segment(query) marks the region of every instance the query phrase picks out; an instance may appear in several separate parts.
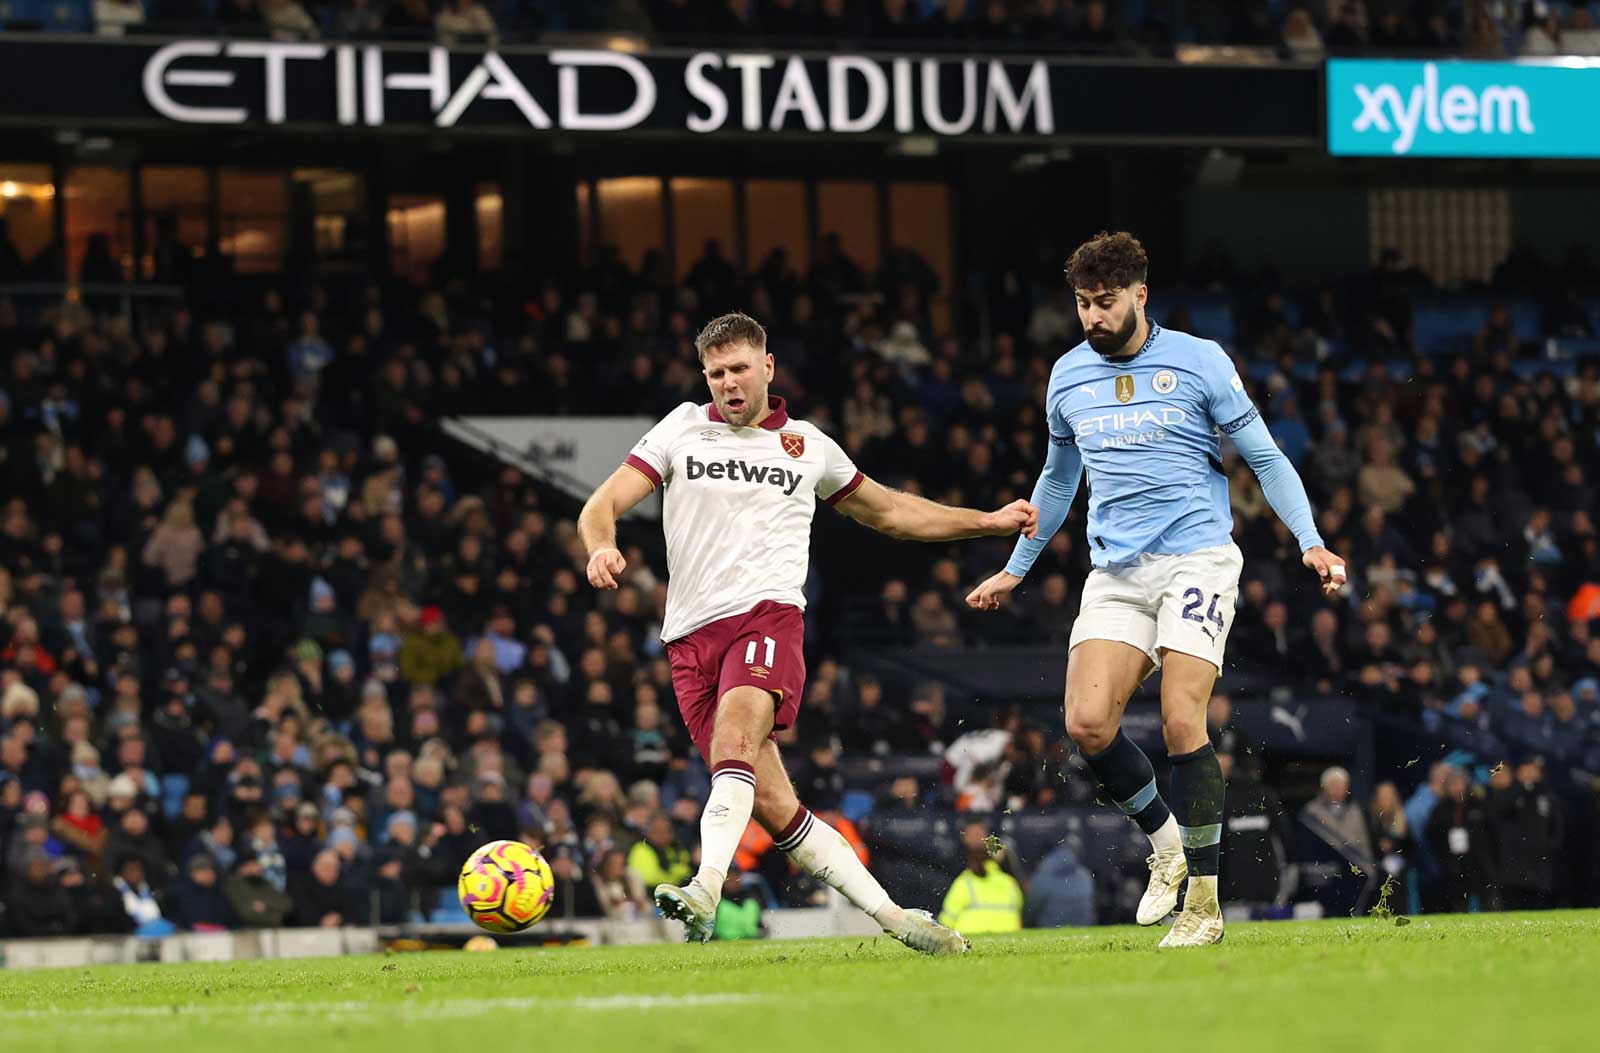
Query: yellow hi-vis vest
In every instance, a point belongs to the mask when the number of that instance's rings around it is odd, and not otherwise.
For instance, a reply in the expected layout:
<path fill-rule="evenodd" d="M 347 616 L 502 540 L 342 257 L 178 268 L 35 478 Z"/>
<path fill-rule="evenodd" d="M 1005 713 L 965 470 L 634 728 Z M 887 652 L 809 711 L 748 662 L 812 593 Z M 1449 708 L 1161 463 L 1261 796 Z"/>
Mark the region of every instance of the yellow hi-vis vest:
<path fill-rule="evenodd" d="M 940 922 L 965 934 L 1007 932 L 1021 930 L 1024 898 L 1020 883 L 991 859 L 985 863 L 985 872 L 981 877 L 968 868 L 957 877 L 947 893 L 939 917 Z"/>

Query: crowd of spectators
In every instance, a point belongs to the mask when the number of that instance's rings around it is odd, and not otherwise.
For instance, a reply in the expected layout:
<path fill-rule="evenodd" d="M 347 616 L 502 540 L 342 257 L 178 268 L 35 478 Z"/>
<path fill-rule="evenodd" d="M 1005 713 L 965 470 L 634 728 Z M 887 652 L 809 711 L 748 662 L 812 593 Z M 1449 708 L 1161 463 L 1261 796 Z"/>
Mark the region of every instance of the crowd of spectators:
<path fill-rule="evenodd" d="M 981 302 L 993 339 L 933 323 L 940 282 L 924 260 L 898 248 L 869 274 L 826 236 L 799 273 L 780 249 L 747 274 L 711 245 L 681 283 L 655 254 L 636 270 L 604 248 L 579 273 L 501 297 L 462 281 L 420 292 L 365 283 L 267 289 L 249 308 L 221 310 L 207 297 L 131 321 L 70 303 L 38 313 L 0 301 L 0 845 L 5 931 L 19 934 L 401 921 L 430 909 L 472 847 L 489 839 L 524 837 L 547 851 L 561 885 L 557 911 L 638 917 L 649 884 L 688 873 L 707 776 L 682 733 L 659 640 L 666 572 L 653 530 L 625 528 L 630 570 L 619 592 L 600 595 L 585 587 L 572 498 L 445 440 L 437 423 L 458 412 L 658 414 L 705 395 L 691 340 L 703 318 L 737 305 L 769 323 L 779 391 L 880 480 L 942 500 L 990 508 L 1029 491 L 1043 455 L 1040 404 L 1052 359 L 1079 337 L 1055 264 L 996 278 Z M 1592 520 L 1600 367 L 1589 361 L 1568 378 L 1517 373 L 1520 349 L 1497 320 L 1459 358 L 1416 357 L 1404 383 L 1378 367 L 1351 380 L 1318 358 L 1329 348 L 1408 361 L 1404 318 L 1392 313 L 1392 269 L 1306 296 L 1291 324 L 1284 291 L 1211 262 L 1194 279 L 1239 290 L 1240 354 L 1257 400 L 1310 487 L 1329 546 L 1352 559 L 1352 586 L 1325 601 L 1231 449 L 1226 459 L 1247 564 L 1229 671 L 1309 696 L 1348 696 L 1372 716 L 1407 722 L 1475 760 L 1564 774 L 1596 765 L 1600 640 L 1577 602 L 1600 576 L 1600 540 Z M 948 754 L 945 782 L 896 781 L 884 808 L 1043 809 L 1062 799 L 1067 749 L 1054 720 L 1046 732 L 1007 712 L 993 729 L 964 728 L 939 684 L 906 688 L 851 669 L 853 648 L 941 649 L 1065 641 L 1084 568 L 1080 503 L 1008 615 L 972 618 L 959 600 L 1008 550 L 996 539 L 938 548 L 895 544 L 820 512 L 808 696 L 800 727 L 783 734 L 802 799 L 823 812 L 842 806 L 841 757 Z M 789 903 L 815 895 L 759 837 L 742 860 Z M 1151 315 L 1182 329 L 1188 321 L 1156 297 Z"/>
<path fill-rule="evenodd" d="M 1600 53 L 1600 4 L 1547 0 L 977 0 L 488 0 L 109 0 L 85 0 L 83 27 L 102 34 L 219 31 L 234 35 L 264 35 L 283 40 L 330 38 L 436 39 L 448 45 L 496 45 L 503 38 L 531 42 L 550 32 L 623 32 L 669 44 L 700 43 L 709 40 L 747 45 L 1039 51 L 1167 57 L 1181 44 L 1260 48 L 1288 58 L 1317 59 L 1326 54 L 1464 54 L 1476 57 Z"/>
<path fill-rule="evenodd" d="M 1384 876 L 1414 886 L 1418 906 L 1425 911 L 1510 910 L 1547 909 L 1568 893 L 1570 849 L 1564 798 L 1546 783 L 1544 765 L 1537 759 L 1495 765 L 1484 786 L 1474 792 L 1472 774 L 1457 765 L 1439 761 L 1409 796 L 1404 798 L 1394 782 L 1379 783 L 1366 810 L 1352 797 L 1350 774 L 1337 766 L 1322 773 L 1318 795 L 1300 809 L 1299 819 L 1306 829 L 1339 852 L 1344 862 L 1372 877 Z"/>

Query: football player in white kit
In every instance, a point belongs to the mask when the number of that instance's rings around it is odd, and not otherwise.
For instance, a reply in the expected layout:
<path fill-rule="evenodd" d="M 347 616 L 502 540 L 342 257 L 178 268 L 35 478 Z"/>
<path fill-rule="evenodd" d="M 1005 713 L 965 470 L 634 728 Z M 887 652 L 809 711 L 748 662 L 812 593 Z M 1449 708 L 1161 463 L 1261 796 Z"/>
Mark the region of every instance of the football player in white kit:
<path fill-rule="evenodd" d="M 790 417 L 783 400 L 767 393 L 775 367 L 760 323 L 737 312 L 714 319 L 695 340 L 712 398 L 710 405 L 683 403 L 647 433 L 619 469 L 591 496 L 579 518 L 579 533 L 589 556 L 587 576 L 595 588 L 615 590 L 627 564 L 616 542 L 616 520 L 658 487 L 664 487 L 664 524 L 670 581 L 663 630 L 679 707 L 695 745 L 712 770 L 712 786 L 701 817 L 702 862 L 687 886 L 661 885 L 654 900 L 665 915 L 685 922 L 690 940 L 709 940 L 728 866 L 752 816 L 795 863 L 837 890 L 906 946 L 928 954 L 963 953 L 969 944 L 925 911 L 903 909 L 893 902 L 841 835 L 799 803 L 772 736 L 796 721 L 805 683 L 803 609 L 812 516 L 819 497 L 860 523 L 893 537 L 926 541 L 1034 533 L 1038 511 L 1021 499 L 993 512 L 944 506 L 879 485 L 861 473 L 837 444 L 813 425 Z"/>

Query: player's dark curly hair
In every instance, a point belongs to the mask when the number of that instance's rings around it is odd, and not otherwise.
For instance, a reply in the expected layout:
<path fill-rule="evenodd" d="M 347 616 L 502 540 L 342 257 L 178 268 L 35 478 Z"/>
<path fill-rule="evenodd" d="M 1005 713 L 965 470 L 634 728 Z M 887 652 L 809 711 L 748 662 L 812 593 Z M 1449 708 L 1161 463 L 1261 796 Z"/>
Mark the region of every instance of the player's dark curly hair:
<path fill-rule="evenodd" d="M 700 331 L 694 342 L 700 359 L 703 363 L 707 352 L 716 348 L 740 342 L 747 342 L 758 351 L 764 350 L 766 346 L 766 332 L 758 322 L 746 314 L 734 312 L 713 319 Z"/>
<path fill-rule="evenodd" d="M 1070 288 L 1087 290 L 1127 288 L 1147 280 L 1148 256 L 1137 238 L 1125 231 L 1111 232 L 1103 231 L 1077 248 L 1068 261 L 1065 270 Z"/>

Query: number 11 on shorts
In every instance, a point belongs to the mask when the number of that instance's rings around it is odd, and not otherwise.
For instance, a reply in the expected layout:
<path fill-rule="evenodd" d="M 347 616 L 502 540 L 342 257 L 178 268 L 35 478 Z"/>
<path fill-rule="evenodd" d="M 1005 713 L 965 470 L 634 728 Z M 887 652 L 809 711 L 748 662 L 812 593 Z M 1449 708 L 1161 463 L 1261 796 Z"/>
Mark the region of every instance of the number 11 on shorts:
<path fill-rule="evenodd" d="M 775 662 L 775 640 L 770 637 L 763 637 L 761 642 L 765 644 L 765 660 L 763 664 L 769 667 L 773 666 Z M 756 660 L 758 641 L 752 639 L 748 644 L 744 661 L 748 665 L 754 665 Z"/>

